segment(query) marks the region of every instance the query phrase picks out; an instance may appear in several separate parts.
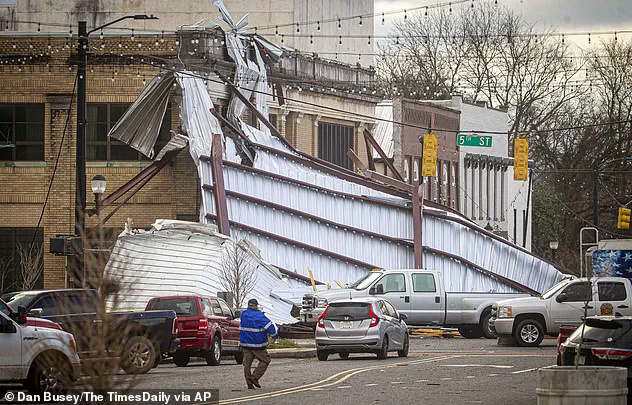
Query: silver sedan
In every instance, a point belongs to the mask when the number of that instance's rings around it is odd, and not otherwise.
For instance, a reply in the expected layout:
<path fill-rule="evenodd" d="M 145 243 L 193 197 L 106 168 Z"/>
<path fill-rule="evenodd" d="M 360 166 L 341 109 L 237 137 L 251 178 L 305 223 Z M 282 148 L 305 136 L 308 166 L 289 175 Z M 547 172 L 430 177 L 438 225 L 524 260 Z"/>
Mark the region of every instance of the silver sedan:
<path fill-rule="evenodd" d="M 398 313 L 394 306 L 384 299 L 373 297 L 362 298 L 336 301 L 329 304 L 318 320 L 315 335 L 318 360 L 326 361 L 330 354 L 337 353 L 344 359 L 348 358 L 350 353 L 375 353 L 379 359 L 385 359 L 390 351 L 396 351 L 400 357 L 407 357 L 409 348 L 409 338 L 407 326 L 405 322 L 406 315 Z"/>

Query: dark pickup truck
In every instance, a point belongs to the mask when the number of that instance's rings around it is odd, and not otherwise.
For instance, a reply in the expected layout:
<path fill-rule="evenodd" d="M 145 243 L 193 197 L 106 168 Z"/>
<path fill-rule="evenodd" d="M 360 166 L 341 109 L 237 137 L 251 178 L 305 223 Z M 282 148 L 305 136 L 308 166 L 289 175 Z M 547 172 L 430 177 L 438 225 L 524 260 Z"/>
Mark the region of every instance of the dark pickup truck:
<path fill-rule="evenodd" d="M 150 369 L 158 364 L 161 359 L 174 353 L 178 345 L 175 328 L 176 313 L 170 310 L 157 310 L 159 311 L 125 312 L 107 312 L 105 316 L 108 331 L 105 344 L 108 357 L 120 357 L 120 367 L 127 373 L 138 374 L 147 373 Z M 19 306 L 24 307 L 30 316 L 42 318 L 55 322 L 68 332 L 73 334 L 77 342 L 78 352 L 83 364 L 97 359 L 97 352 L 91 344 L 91 338 L 101 323 L 97 318 L 98 295 L 96 290 L 82 289 L 57 290 L 25 291 L 13 296 L 7 303 L 15 312 Z"/>

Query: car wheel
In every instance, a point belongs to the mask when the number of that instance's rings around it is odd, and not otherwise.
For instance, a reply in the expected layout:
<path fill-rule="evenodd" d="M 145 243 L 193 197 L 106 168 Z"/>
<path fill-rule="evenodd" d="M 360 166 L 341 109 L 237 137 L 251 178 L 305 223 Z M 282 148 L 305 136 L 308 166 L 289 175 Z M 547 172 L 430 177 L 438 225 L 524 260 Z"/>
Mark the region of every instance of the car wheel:
<path fill-rule="evenodd" d="M 516 341 L 519 346 L 528 347 L 535 347 L 539 345 L 542 341 L 544 337 L 544 329 L 539 321 L 532 319 L 525 319 L 518 324 L 514 332 L 514 337 Z"/>
<path fill-rule="evenodd" d="M 409 348 L 409 336 L 407 335 L 406 334 L 403 346 L 403 348 L 397 352 L 399 357 L 406 357 L 408 356 Z"/>
<path fill-rule="evenodd" d="M 173 357 L 173 361 L 176 366 L 179 367 L 186 367 L 188 364 L 190 360 L 190 356 L 187 354 L 180 352 L 176 352 Z"/>
<path fill-rule="evenodd" d="M 377 354 L 377 358 L 381 360 L 387 358 L 388 356 L 388 349 L 389 341 L 388 336 L 385 335 L 383 339 L 382 347 L 378 353 Z"/>
<path fill-rule="evenodd" d="M 132 336 L 126 343 L 124 352 L 122 358 L 121 367 L 126 373 L 133 374 L 145 374 L 153 367 L 156 361 L 157 353 L 154 345 L 151 340 L 144 336 Z"/>
<path fill-rule="evenodd" d="M 458 330 L 461 335 L 462 336 L 467 339 L 477 339 L 483 336 L 483 333 L 480 327 L 463 326 L 458 328 Z"/>
<path fill-rule="evenodd" d="M 342 359 L 348 359 L 349 357 L 349 353 L 338 353 L 338 356 Z"/>
<path fill-rule="evenodd" d="M 491 328 L 490 324 L 491 316 L 492 318 L 491 312 L 489 312 L 484 315 L 480 325 L 480 328 L 482 331 L 483 336 L 488 339 L 494 339 L 497 337 L 495 333 Z"/>
<path fill-rule="evenodd" d="M 212 366 L 216 366 L 220 364 L 221 358 L 221 342 L 220 338 L 216 334 L 213 338 L 210 350 L 206 352 L 205 358 L 208 365 Z"/>
<path fill-rule="evenodd" d="M 41 395 L 47 392 L 54 394 L 62 394 L 66 393 L 71 383 L 71 377 L 70 365 L 65 359 L 58 355 L 52 355 L 49 353 L 42 353 L 34 362 L 29 372 L 27 383 L 28 391 L 34 394 Z"/>
<path fill-rule="evenodd" d="M 235 360 L 237 364 L 242 364 L 243 362 L 244 355 L 242 351 L 240 351 L 234 354 L 234 356 Z"/>
<path fill-rule="evenodd" d="M 325 361 L 328 359 L 329 353 L 323 350 L 317 350 L 317 357 L 319 361 Z"/>

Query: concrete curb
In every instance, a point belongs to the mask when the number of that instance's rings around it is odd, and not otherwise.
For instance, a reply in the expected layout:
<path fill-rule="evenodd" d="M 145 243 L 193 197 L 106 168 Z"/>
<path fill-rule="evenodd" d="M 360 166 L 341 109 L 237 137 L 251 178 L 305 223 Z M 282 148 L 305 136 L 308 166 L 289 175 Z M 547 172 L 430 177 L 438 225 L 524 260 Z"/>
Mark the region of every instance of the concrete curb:
<path fill-rule="evenodd" d="M 271 358 L 311 358 L 316 357 L 316 348 L 289 348 L 287 349 L 269 349 L 268 352 Z"/>

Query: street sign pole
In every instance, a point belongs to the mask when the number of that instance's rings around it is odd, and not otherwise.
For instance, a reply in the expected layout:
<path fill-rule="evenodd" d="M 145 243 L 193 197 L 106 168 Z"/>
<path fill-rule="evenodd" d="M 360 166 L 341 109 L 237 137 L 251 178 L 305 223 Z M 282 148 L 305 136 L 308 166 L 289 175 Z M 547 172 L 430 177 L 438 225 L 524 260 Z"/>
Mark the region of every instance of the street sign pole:
<path fill-rule="evenodd" d="M 423 185 L 424 179 L 422 175 L 421 180 L 421 187 L 417 179 L 414 179 L 413 184 L 412 202 L 413 210 L 413 226 L 414 236 L 413 240 L 414 244 L 414 264 L 416 269 L 423 269 L 423 247 L 422 243 L 423 239 L 423 201 L 424 189 Z"/>

